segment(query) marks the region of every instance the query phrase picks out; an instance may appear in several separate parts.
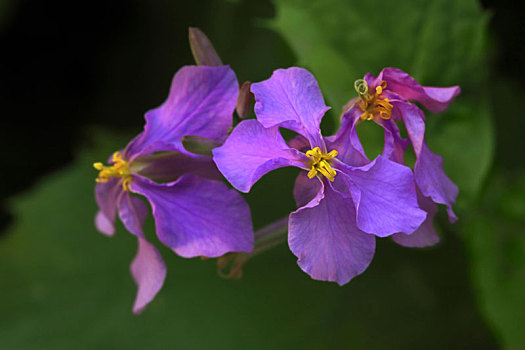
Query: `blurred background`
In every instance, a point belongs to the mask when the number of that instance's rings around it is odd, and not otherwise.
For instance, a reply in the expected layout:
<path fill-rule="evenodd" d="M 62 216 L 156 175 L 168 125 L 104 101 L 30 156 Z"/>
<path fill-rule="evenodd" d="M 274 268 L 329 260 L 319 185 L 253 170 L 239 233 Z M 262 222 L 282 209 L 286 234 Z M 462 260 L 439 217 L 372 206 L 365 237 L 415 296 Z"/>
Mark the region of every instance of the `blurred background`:
<path fill-rule="evenodd" d="M 514 2 L 489 0 L 399 0 L 391 3 L 379 0 L 167 1 L 70 1 L 0 0 L 0 88 L 2 160 L 0 230 L 0 349 L 168 349 L 502 349 L 525 349 L 525 174 L 522 105 L 525 98 L 525 23 Z M 388 239 L 378 240 L 375 259 L 366 272 L 343 287 L 312 280 L 296 266 L 296 259 L 284 244 L 248 262 L 240 281 L 218 278 L 214 260 L 184 259 L 159 246 L 169 269 L 165 286 L 145 312 L 138 317 L 130 312 L 136 290 L 128 269 L 136 250 L 136 241 L 119 223 L 115 238 L 102 237 L 93 227 L 95 162 L 103 160 L 143 129 L 143 112 L 161 104 L 167 95 L 172 75 L 183 65 L 193 64 L 187 38 L 189 26 L 199 27 L 210 37 L 223 61 L 232 66 L 241 82 L 266 80 L 274 69 L 296 65 L 310 69 L 318 79 L 328 105 L 334 106 L 322 121 L 325 135 L 336 130 L 341 106 L 354 96 L 353 82 L 369 71 L 375 75 L 385 66 L 402 68 L 426 86 L 461 85 L 462 93 L 447 112 L 435 116 L 427 112 L 427 137 L 431 149 L 444 157 L 445 169 L 460 189 L 456 212 L 461 220 L 449 225 L 441 208 L 435 225 L 443 241 L 429 249 L 404 249 Z M 295 210 L 291 191 L 297 170 L 285 168 L 265 176 L 248 196 L 256 229 Z M 381 130 L 367 122 L 359 131 L 368 154 L 373 158 L 381 149 Z M 157 243 L 151 219 L 146 224 L 149 238 Z"/>

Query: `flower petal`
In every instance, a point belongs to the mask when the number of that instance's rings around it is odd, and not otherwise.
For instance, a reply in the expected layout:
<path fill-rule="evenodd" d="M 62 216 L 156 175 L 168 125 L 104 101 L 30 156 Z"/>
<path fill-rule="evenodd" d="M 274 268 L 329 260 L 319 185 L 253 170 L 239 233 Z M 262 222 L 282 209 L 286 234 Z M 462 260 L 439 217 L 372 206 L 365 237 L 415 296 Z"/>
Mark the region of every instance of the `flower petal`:
<path fill-rule="evenodd" d="M 433 224 L 433 221 L 438 209 L 436 204 L 430 199 L 422 195 L 420 191 L 417 191 L 418 202 L 421 208 L 427 212 L 427 218 L 419 228 L 411 234 L 409 235 L 402 233 L 395 233 L 392 237 L 395 242 L 403 246 L 410 247 L 425 247 L 435 245 L 441 240 L 435 231 Z"/>
<path fill-rule="evenodd" d="M 96 184 L 95 189 L 95 198 L 99 208 L 99 210 L 95 218 L 95 225 L 98 231 L 109 236 L 113 235 L 115 230 L 114 223 L 117 207 L 118 200 L 123 191 L 122 186 L 119 180 L 114 178 L 106 182 Z"/>
<path fill-rule="evenodd" d="M 293 67 L 286 69 L 277 69 L 268 80 L 250 85 L 255 97 L 256 103 L 254 109 L 258 120 L 265 127 L 281 126 L 292 130 L 308 138 L 313 148 L 323 145 L 320 132 L 320 123 L 323 116 L 329 108 L 325 105 L 323 97 L 317 82 L 311 73 L 302 68 Z"/>
<path fill-rule="evenodd" d="M 289 147 L 284 140 L 281 135 L 278 127 L 265 128 L 257 121 L 252 119 L 241 122 L 233 131 L 224 144 L 220 147 L 213 149 L 214 160 L 218 168 L 227 180 L 238 190 L 244 192 L 248 192 L 253 184 L 259 180 L 263 175 L 270 171 L 281 167 L 290 166 L 305 167 L 304 162 L 308 161 L 307 157 L 298 151 Z"/>
<path fill-rule="evenodd" d="M 407 100 L 412 100 L 420 103 L 429 110 L 434 113 L 439 113 L 446 109 L 450 103 L 460 92 L 460 86 L 455 86 L 443 88 L 435 87 L 423 87 L 413 78 L 408 74 L 396 68 L 384 68 L 378 78 L 381 78 L 387 82 L 387 89 L 391 90 Z"/>
<path fill-rule="evenodd" d="M 364 231 L 382 237 L 388 236 L 398 232 L 412 233 L 422 224 L 426 217 L 426 213 L 420 209 L 417 202 L 414 178 L 411 170 L 407 167 L 389 160 L 379 155 L 374 161 L 367 165 L 359 168 L 350 167 L 339 163 L 336 168 L 342 170 L 339 174 L 343 177 L 353 198 L 357 213 L 357 226 Z"/>
<path fill-rule="evenodd" d="M 362 146 L 357 133 L 356 128 L 360 118 L 361 112 L 358 106 L 354 105 L 348 109 L 346 113 L 342 117 L 342 121 L 341 126 L 336 135 L 325 138 L 328 151 L 337 150 L 338 154 L 337 158 L 343 162 L 351 166 L 361 166 L 369 163 L 370 162 L 365 153 Z"/>
<path fill-rule="evenodd" d="M 314 279 L 325 281 L 334 281 L 341 285 L 345 284 L 368 267 L 373 257 L 375 248 L 375 236 L 366 234 L 357 228 L 355 220 L 355 210 L 351 199 L 344 198 L 332 189 L 328 183 L 320 188 L 317 195 L 310 203 L 294 212 L 290 216 L 288 241 L 291 250 L 298 258 L 298 263 L 302 270 L 308 274 Z"/>
<path fill-rule="evenodd" d="M 380 119 L 377 123 L 384 128 L 385 132 L 385 139 L 383 152 L 383 156 L 391 160 L 400 164 L 405 164 L 404 160 L 404 156 L 406 149 L 410 143 L 410 141 L 401 137 L 399 129 L 395 122 L 391 119 L 387 120 Z"/>
<path fill-rule="evenodd" d="M 132 160 L 135 156 L 150 154 L 156 151 L 184 150 L 180 141 L 183 136 L 190 135 L 205 137 L 221 141 L 227 136 L 227 132 L 232 124 L 232 116 L 236 105 L 238 92 L 238 84 L 234 72 L 227 66 L 210 67 L 206 66 L 187 66 L 180 69 L 174 77 L 168 98 L 161 106 L 146 113 L 146 123 L 144 131 L 135 138 L 128 146 L 125 151 L 125 158 Z"/>
<path fill-rule="evenodd" d="M 452 207 L 456 200 L 458 193 L 458 188 L 448 177 L 444 171 L 443 166 L 443 159 L 442 157 L 431 152 L 428 148 L 425 143 L 423 143 L 421 153 L 416 162 L 414 169 L 416 182 L 421 191 L 424 196 L 429 197 L 436 203 L 447 205 L 447 210 L 450 222 L 455 222 L 457 218 L 452 209 Z"/>
<path fill-rule="evenodd" d="M 318 178 L 319 177 L 311 178 L 313 179 L 308 178 L 307 173 L 303 171 L 301 171 L 296 179 L 293 191 L 293 193 L 297 206 L 300 207 L 304 206 L 316 197 L 320 190 L 322 185 Z"/>
<path fill-rule="evenodd" d="M 128 231 L 133 234 L 140 237 L 144 237 L 143 230 L 142 228 L 148 213 L 148 209 L 144 203 L 141 199 L 131 195 L 129 192 L 124 191 L 120 198 L 118 205 L 119 217 Z"/>
<path fill-rule="evenodd" d="M 138 287 L 138 291 L 136 297 L 133 308 L 133 312 L 137 314 L 141 313 L 149 302 L 150 303 L 163 286 L 166 275 L 166 266 L 158 250 L 150 243 L 145 238 L 138 237 L 138 251 L 130 267 L 131 273 Z"/>
<path fill-rule="evenodd" d="M 425 132 L 425 118 L 423 112 L 415 105 L 411 103 L 405 102 L 397 101 L 392 103 L 395 107 L 400 113 L 402 117 L 406 129 L 414 150 L 416 157 L 419 157 L 424 140 Z"/>
<path fill-rule="evenodd" d="M 222 177 L 210 156 L 191 154 L 190 155 L 179 152 L 162 152 L 136 158 L 131 162 L 130 167 L 131 172 L 148 178 L 156 182 L 170 182 L 174 181 L 186 173 L 191 173 L 203 177 L 211 179 L 221 179 Z"/>
<path fill-rule="evenodd" d="M 253 231 L 249 207 L 241 195 L 221 182 L 201 178 L 189 174 L 181 177 L 175 182 L 164 184 L 157 184 L 143 177 L 138 181 L 133 181 L 130 185 L 131 191 L 144 195 L 150 203 L 155 221 L 157 234 L 161 242 L 172 249 L 181 256 L 186 257 L 204 256 L 209 257 L 217 257 L 229 252 L 250 252 L 253 248 Z"/>

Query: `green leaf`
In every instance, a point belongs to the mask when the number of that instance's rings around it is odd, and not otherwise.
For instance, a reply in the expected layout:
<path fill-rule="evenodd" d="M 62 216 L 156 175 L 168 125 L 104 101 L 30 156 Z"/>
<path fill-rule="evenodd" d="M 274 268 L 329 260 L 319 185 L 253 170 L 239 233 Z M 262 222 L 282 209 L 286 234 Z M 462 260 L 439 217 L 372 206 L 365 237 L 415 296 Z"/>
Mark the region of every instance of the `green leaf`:
<path fill-rule="evenodd" d="M 477 290 L 478 300 L 482 312 L 498 336 L 505 349 L 512 350 L 522 349 L 525 342 L 525 293 L 525 220 L 523 214 L 525 210 L 525 175 L 522 171 L 519 181 L 511 182 L 502 176 L 494 176 L 491 181 L 492 185 L 484 203 L 482 207 L 476 210 L 474 215 L 468 219 L 465 229 L 465 239 L 472 264 L 473 280 Z"/>
<path fill-rule="evenodd" d="M 439 249 L 416 250 L 399 247 L 387 239 L 378 240 L 377 255 L 368 270 L 345 286 L 311 280 L 296 264 L 296 259 L 285 245 L 254 258 L 244 267 L 244 277 L 237 281 L 219 279 L 213 260 L 183 259 L 159 245 L 168 268 L 166 285 L 141 316 L 132 315 L 131 309 L 136 289 L 129 272 L 129 265 L 136 251 L 136 239 L 118 224 L 115 237 L 105 237 L 95 231 L 93 220 L 96 209 L 93 194 L 96 171 L 91 167 L 92 161 L 102 160 L 125 144 L 125 140 L 106 133 L 96 132 L 102 138 L 95 143 L 97 147 L 81 152 L 71 166 L 44 179 L 35 189 L 11 201 L 16 223 L 0 242 L 0 349 L 167 349 L 278 349 L 289 348 L 312 349 L 332 348 L 405 349 L 424 344 L 425 349 L 494 349 L 494 342 L 476 311 L 470 293 L 463 247 L 458 240 L 446 238 Z M 289 212 L 293 204 L 291 191 L 296 170 L 284 169 L 263 178 L 248 197 L 256 225 L 268 223 L 270 218 Z M 147 235 L 152 242 L 158 243 L 153 232 L 153 223 L 151 219 L 146 224 Z"/>
<path fill-rule="evenodd" d="M 488 103 L 486 65 L 488 13 L 482 11 L 476 0 L 429 0 L 386 1 L 378 0 L 332 0 L 319 2 L 306 0 L 274 0 L 278 16 L 269 24 L 285 38 L 296 53 L 298 64 L 311 70 L 318 80 L 324 95 L 336 111 L 332 115 L 337 123 L 342 106 L 357 95 L 352 84 L 368 72 L 377 75 L 382 68 L 391 66 L 403 69 L 424 85 L 437 86 L 461 85 L 463 93 L 453 102 L 449 111 L 441 116 L 428 116 L 427 120 L 438 119 L 427 126 L 427 137 L 434 152 L 443 155 L 445 166 L 451 177 L 460 187 L 460 198 L 470 201 L 477 194 L 491 164 L 493 152 L 493 141 L 490 104 Z M 382 141 L 366 130 L 363 134 L 369 155 L 374 156 L 381 147 Z"/>

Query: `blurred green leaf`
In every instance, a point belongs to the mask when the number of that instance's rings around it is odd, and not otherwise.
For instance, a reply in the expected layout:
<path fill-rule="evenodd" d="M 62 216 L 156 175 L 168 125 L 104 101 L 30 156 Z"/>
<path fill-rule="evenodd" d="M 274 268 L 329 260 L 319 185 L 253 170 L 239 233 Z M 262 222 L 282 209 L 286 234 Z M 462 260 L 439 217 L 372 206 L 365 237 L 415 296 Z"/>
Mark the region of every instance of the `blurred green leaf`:
<path fill-rule="evenodd" d="M 465 226 L 467 247 L 471 260 L 474 283 L 477 289 L 479 304 L 484 315 L 494 329 L 505 349 L 512 350 L 523 349 L 525 343 L 525 217 L 522 215 L 525 209 L 525 173 L 522 172 L 517 180 L 511 181 L 501 175 L 492 177 L 489 192 L 483 204 L 468 220 Z"/>
<path fill-rule="evenodd" d="M 96 208 L 93 197 L 95 171 L 91 166 L 93 161 L 106 159 L 111 152 L 123 146 L 125 141 L 110 134 L 97 132 L 100 138 L 94 147 L 81 153 L 70 167 L 45 179 L 34 191 L 11 201 L 17 223 L 0 242 L 0 349 L 134 349 L 138 348 L 157 349 L 266 349 L 271 348 L 330 349 L 337 348 L 396 349 L 419 348 L 424 344 L 425 349 L 494 349 L 494 342 L 476 312 L 469 288 L 463 246 L 456 240 L 446 238 L 439 249 L 418 250 L 399 247 L 387 239 L 378 240 L 377 256 L 367 271 L 344 287 L 312 280 L 297 267 L 295 258 L 284 245 L 257 257 L 245 266 L 243 279 L 236 281 L 219 279 L 213 260 L 181 259 L 164 247 L 159 247 L 168 267 L 167 284 L 144 313 L 137 317 L 130 312 L 136 288 L 127 270 L 136 250 L 136 240 L 118 224 L 116 237 L 106 237 L 96 232 L 93 226 L 93 218 Z M 297 170 L 284 169 L 263 179 L 248 197 L 256 223 L 262 224 L 272 217 L 286 214 L 293 205 L 291 189 Z M 150 219 L 146 224 L 148 237 L 156 243 Z"/>
<path fill-rule="evenodd" d="M 306 0 L 274 0 L 278 15 L 269 25 L 283 35 L 297 55 L 299 65 L 309 68 L 315 75 L 327 100 L 334 108 L 333 117 L 338 118 L 343 105 L 356 96 L 353 83 L 367 72 L 377 75 L 382 68 L 391 66 L 403 69 L 425 85 L 438 86 L 461 85 L 462 93 L 452 105 L 449 111 L 441 116 L 429 116 L 428 120 L 438 119 L 428 124 L 427 135 L 433 151 L 444 156 L 445 167 L 451 177 L 460 187 L 460 198 L 470 200 L 476 195 L 492 161 L 493 141 L 490 105 L 487 101 L 486 30 L 489 17 L 475 0 L 409 0 L 405 1 L 357 0 L 342 1 L 332 0 L 319 2 Z M 362 138 L 382 142 L 373 132 L 362 130 Z M 374 157 L 379 145 L 368 145 L 367 153 Z"/>

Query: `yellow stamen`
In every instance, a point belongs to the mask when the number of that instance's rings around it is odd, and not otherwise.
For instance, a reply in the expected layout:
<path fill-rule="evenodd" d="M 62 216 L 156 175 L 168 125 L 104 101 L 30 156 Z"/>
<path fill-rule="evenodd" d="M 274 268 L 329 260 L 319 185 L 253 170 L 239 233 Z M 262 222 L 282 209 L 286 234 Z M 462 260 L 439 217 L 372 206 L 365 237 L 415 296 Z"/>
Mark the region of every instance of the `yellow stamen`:
<path fill-rule="evenodd" d="M 307 175 L 310 179 L 316 176 L 318 172 L 323 175 L 331 181 L 334 181 L 336 172 L 331 166 L 330 160 L 338 155 L 338 153 L 335 149 L 328 153 L 322 153 L 319 147 L 315 147 L 315 148 L 306 152 L 306 156 L 310 158 L 311 160 L 310 164 L 311 168 Z"/>
<path fill-rule="evenodd" d="M 360 117 L 363 120 L 370 120 L 375 117 L 379 117 L 383 119 L 390 119 L 391 117 L 393 106 L 382 94 L 387 85 L 386 81 L 383 80 L 380 85 L 375 88 L 375 93 L 371 94 L 368 88 L 368 84 L 365 80 L 359 79 L 354 84 L 356 90 L 360 97 L 359 107 L 363 112 Z"/>
<path fill-rule="evenodd" d="M 98 178 L 96 180 L 97 183 L 102 183 L 106 182 L 111 178 L 123 178 L 122 186 L 125 191 L 130 191 L 129 186 L 132 179 L 127 160 L 122 159 L 122 155 L 120 152 L 116 152 L 112 155 L 112 159 L 111 161 L 113 164 L 109 166 L 105 166 L 103 163 L 99 162 L 94 163 L 93 166 L 96 170 L 99 170 Z"/>

